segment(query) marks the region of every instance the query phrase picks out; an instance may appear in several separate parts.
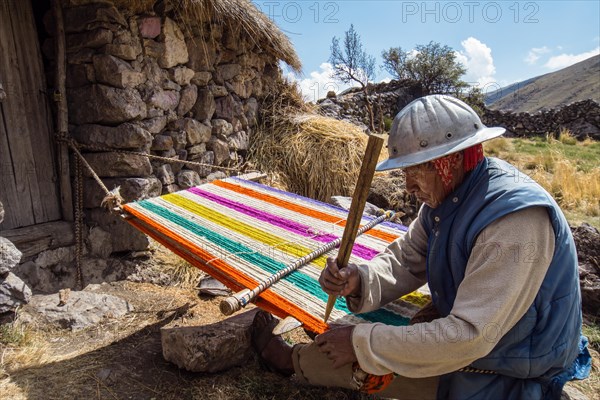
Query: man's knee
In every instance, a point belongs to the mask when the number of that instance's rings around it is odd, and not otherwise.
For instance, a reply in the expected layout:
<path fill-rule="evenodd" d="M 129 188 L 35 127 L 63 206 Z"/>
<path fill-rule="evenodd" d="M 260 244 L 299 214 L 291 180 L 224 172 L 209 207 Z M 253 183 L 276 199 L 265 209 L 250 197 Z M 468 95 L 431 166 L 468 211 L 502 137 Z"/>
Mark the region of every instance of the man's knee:
<path fill-rule="evenodd" d="M 347 389 L 357 389 L 355 380 L 353 378 L 353 371 L 351 363 L 335 370 L 332 365 L 332 361 L 327 358 L 325 354 L 321 353 L 318 348 L 314 343 L 296 345 L 293 350 L 292 359 L 297 380 L 303 383 L 320 386 L 346 388 Z M 382 397 L 389 397 L 399 399 L 435 399 L 437 393 L 438 377 L 422 378 L 409 378 L 400 376 L 396 376 L 392 382 L 384 389 L 376 394 Z"/>

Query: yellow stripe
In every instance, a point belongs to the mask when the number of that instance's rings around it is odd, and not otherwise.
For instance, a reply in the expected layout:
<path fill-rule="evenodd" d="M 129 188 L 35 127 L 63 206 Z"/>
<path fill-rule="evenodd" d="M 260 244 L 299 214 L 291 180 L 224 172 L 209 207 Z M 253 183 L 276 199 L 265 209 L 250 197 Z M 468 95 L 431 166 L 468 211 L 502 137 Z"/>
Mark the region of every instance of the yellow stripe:
<path fill-rule="evenodd" d="M 288 254 L 298 258 L 310 253 L 315 250 L 296 244 L 290 243 L 285 239 L 256 228 L 250 225 L 222 214 L 190 200 L 180 195 L 174 193 L 160 197 L 163 199 L 218 225 L 241 234 L 252 239 L 263 243 L 275 249 L 280 250 Z M 323 255 L 310 262 L 322 268 L 326 266 L 326 256 Z"/>
<path fill-rule="evenodd" d="M 429 295 L 423 294 L 417 291 L 412 292 L 412 293 L 402 296 L 401 299 L 411 303 L 418 306 L 422 307 L 431 301 L 431 297 Z"/>

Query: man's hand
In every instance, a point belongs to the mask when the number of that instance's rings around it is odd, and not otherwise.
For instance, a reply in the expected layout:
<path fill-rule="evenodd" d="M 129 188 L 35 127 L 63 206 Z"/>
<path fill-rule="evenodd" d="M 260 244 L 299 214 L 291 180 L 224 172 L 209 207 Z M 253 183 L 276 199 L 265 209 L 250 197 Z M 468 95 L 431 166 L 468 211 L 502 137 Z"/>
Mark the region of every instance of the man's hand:
<path fill-rule="evenodd" d="M 321 273 L 319 280 L 320 285 L 325 292 L 330 295 L 337 296 L 360 295 L 361 289 L 361 279 L 356 265 L 349 263 L 347 267 L 339 269 L 336 260 L 330 256 L 327 260 L 327 266 Z"/>
<path fill-rule="evenodd" d="M 351 364 L 357 360 L 352 343 L 352 333 L 355 325 L 344 325 L 342 326 L 335 326 L 326 332 L 316 336 L 315 340 L 320 352 L 326 354 L 327 358 L 333 361 L 333 368 L 336 369 L 341 367 L 347 364 Z"/>

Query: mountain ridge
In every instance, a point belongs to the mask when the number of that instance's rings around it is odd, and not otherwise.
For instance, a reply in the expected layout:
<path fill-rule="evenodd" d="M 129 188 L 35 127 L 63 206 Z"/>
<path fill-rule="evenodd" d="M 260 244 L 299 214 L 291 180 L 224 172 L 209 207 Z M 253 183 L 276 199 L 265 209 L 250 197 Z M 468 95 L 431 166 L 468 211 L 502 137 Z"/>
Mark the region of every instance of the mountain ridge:
<path fill-rule="evenodd" d="M 590 99 L 600 102 L 600 55 L 597 55 L 560 70 L 528 79 L 497 90 L 486 95 L 485 103 L 487 107 L 493 110 L 534 113 L 538 111 L 562 107 L 568 104 L 583 100 Z"/>

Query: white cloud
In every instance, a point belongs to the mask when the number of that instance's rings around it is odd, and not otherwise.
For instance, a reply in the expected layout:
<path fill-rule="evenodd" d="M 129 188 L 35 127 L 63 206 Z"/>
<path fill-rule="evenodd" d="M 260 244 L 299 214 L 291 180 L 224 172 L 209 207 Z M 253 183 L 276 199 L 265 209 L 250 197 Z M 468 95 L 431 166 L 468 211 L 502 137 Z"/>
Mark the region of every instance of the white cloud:
<path fill-rule="evenodd" d="M 342 84 L 333 77 L 333 68 L 330 63 L 324 62 L 319 67 L 319 71 L 312 71 L 307 78 L 300 79 L 294 74 L 290 72 L 286 76 L 289 81 L 298 83 L 305 100 L 315 102 L 319 99 L 325 97 L 328 91 L 333 91 L 337 94 L 350 87 L 350 85 Z"/>
<path fill-rule="evenodd" d="M 537 48 L 533 48 L 529 51 L 527 56 L 524 60 L 527 64 L 532 65 L 536 64 L 542 54 L 550 53 L 550 49 L 546 46 L 542 46 L 544 47 Z"/>
<path fill-rule="evenodd" d="M 600 47 L 597 47 L 596 49 L 586 52 L 574 55 L 575 54 L 563 54 L 556 56 L 551 57 L 544 66 L 549 69 L 554 70 L 564 68 L 591 57 L 600 54 Z"/>
<path fill-rule="evenodd" d="M 463 50 L 456 52 L 457 60 L 463 64 L 467 71 L 464 78 L 465 81 L 471 84 L 477 84 L 483 88 L 496 81 L 494 77 L 495 72 L 496 72 L 490 48 L 485 44 L 472 36 L 461 42 Z"/>

